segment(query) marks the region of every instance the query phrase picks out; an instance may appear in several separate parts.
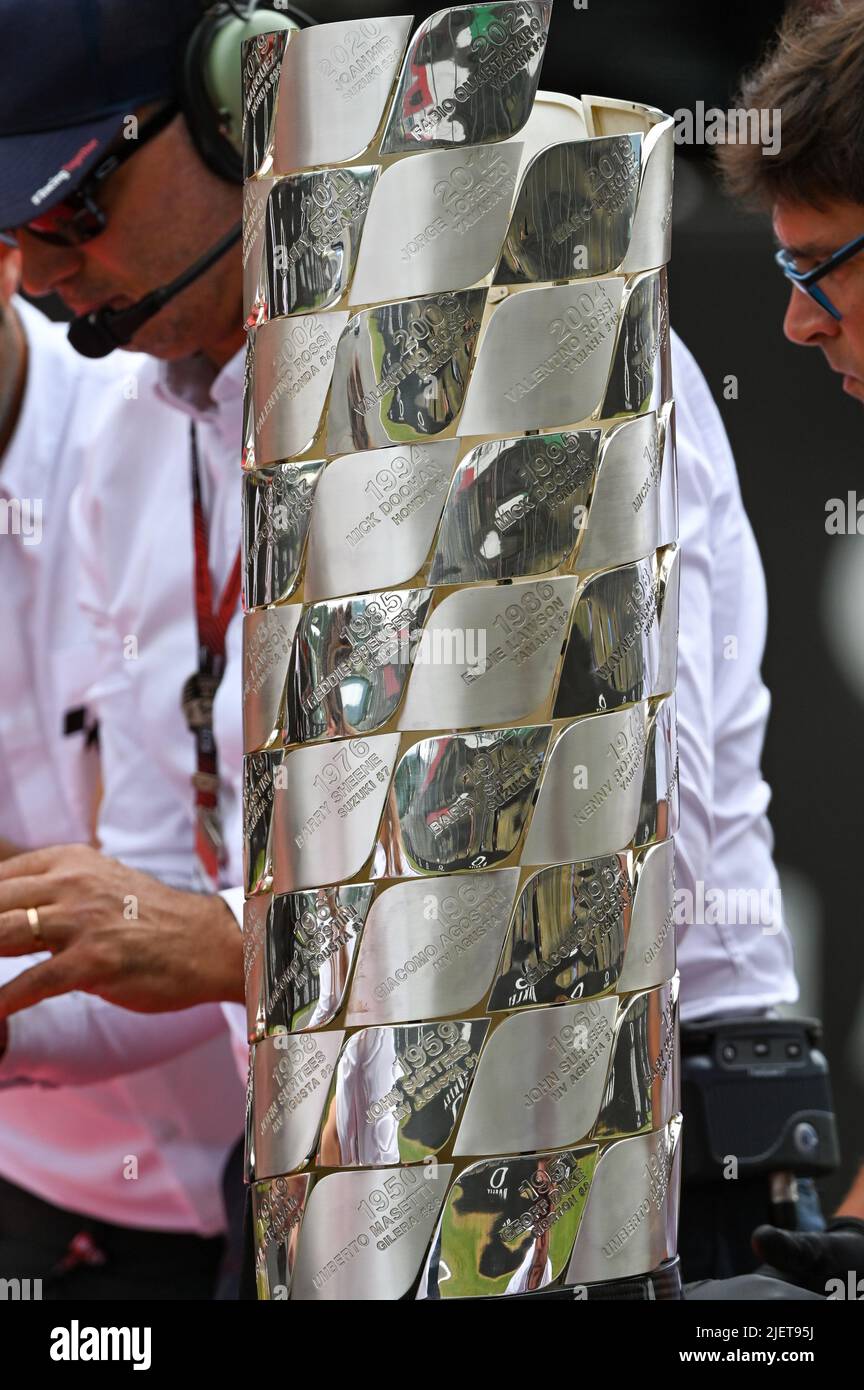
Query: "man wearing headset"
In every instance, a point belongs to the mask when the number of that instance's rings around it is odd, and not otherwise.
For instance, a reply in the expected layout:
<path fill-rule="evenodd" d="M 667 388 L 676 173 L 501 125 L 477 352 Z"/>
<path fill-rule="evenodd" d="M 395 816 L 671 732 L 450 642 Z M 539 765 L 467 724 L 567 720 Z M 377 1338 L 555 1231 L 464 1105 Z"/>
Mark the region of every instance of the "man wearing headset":
<path fill-rule="evenodd" d="M 135 506 L 146 507 L 148 403 L 151 392 L 175 409 L 184 427 L 175 467 L 188 477 L 190 443 L 200 465 L 200 513 L 208 520 L 211 603 L 229 594 L 240 526 L 232 518 L 240 454 L 243 349 L 239 247 L 232 247 L 241 208 L 239 157 L 219 127 L 231 123 L 215 109 L 232 102 L 214 95 L 220 75 L 208 65 L 214 34 L 236 20 L 224 6 L 192 31 L 201 9 L 187 0 L 100 0 L 98 42 L 74 20 L 82 8 L 75 0 L 43 0 L 37 30 L 53 38 L 20 92 L 0 98 L 0 167 L 16 169 L 0 188 L 0 225 L 12 229 L 23 256 L 25 289 L 34 294 L 58 293 L 76 316 L 72 341 L 90 354 L 129 343 L 159 360 L 93 450 L 117 449 L 123 467 L 138 474 Z M 683 561 L 678 697 L 682 830 L 678 847 L 679 885 L 696 886 L 776 892 L 765 784 L 758 769 L 769 699 L 758 674 L 765 626 L 764 580 L 722 426 L 703 378 L 683 345 L 672 336 L 677 405 Z M 84 848 L 37 851 L 0 865 L 0 952 L 11 957 L 33 952 L 33 913 L 50 954 L 0 988 L 0 1016 L 9 1016 L 8 1055 L 27 1065 L 15 1034 L 22 1019 L 87 1008 L 92 1000 L 53 997 L 75 989 L 141 1012 L 184 1009 L 193 1004 L 243 998 L 238 889 L 226 894 L 176 892 Z M 796 997 L 789 939 L 781 923 L 750 922 L 725 932 L 692 923 L 681 932 L 682 1014 L 695 1019 L 730 1011 L 758 1013 Z M 159 515 L 143 512 L 131 556 L 99 527 L 99 500 L 85 480 L 81 510 L 84 536 L 93 527 L 92 564 L 104 602 L 102 620 L 117 646 L 125 632 L 114 596 L 118 586 L 145 608 L 150 582 L 140 530 L 158 544 Z M 212 726 L 221 769 L 239 762 L 239 626 L 235 615 L 209 668 L 192 674 L 199 682 L 227 670 L 213 705 Z M 24 53 L 33 19 L 24 0 L 0 0 L 0 32 L 8 19 L 7 52 Z M 163 758 L 159 713 L 141 705 L 141 724 L 129 738 L 129 757 Z M 223 837 L 203 835 L 202 862 L 239 841 L 239 798 L 230 796 L 222 809 Z M 123 124 L 131 113 L 140 122 L 132 159 L 123 146 Z M 138 920 L 128 923 L 117 907 L 130 894 L 139 902 Z M 724 633 L 738 637 L 738 662 L 723 660 Z M 212 804 L 199 807 L 202 833 L 217 828 Z M 180 81 L 164 60 L 169 50 L 187 59 Z M 243 1034 L 242 1010 L 228 1006 L 239 1037 Z M 177 670 L 177 693 L 191 675 L 187 664 Z M 260 15 L 262 29 L 275 27 L 280 15 Z M 152 54 L 154 33 L 160 37 L 159 61 Z"/>
<path fill-rule="evenodd" d="M 783 329 L 791 343 L 821 349 L 829 368 L 840 377 L 843 391 L 864 404 L 864 99 L 864 0 L 839 0 L 825 5 L 809 2 L 791 6 L 777 36 L 758 68 L 747 78 L 737 104 L 745 109 L 783 110 L 783 144 L 772 159 L 759 159 L 757 149 L 743 144 L 720 147 L 721 163 L 730 192 L 771 214 L 778 247 L 776 261 L 792 284 Z M 762 1225 L 754 1234 L 754 1249 L 787 1278 L 829 1295 L 838 1283 L 842 1299 L 850 1277 L 864 1279 L 864 1167 L 824 1233 L 792 1233 Z"/>

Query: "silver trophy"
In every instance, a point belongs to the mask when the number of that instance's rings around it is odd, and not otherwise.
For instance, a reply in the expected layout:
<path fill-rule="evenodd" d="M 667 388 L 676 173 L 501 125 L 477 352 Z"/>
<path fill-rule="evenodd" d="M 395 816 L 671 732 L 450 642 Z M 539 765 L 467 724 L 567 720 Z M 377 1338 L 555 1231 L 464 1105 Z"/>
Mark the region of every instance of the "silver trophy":
<path fill-rule="evenodd" d="M 503 0 L 440 11 L 413 31 L 410 16 L 328 24 L 247 44 L 245 310 L 250 343 L 243 458 L 246 973 L 251 1064 L 247 1144 L 260 1298 L 313 1300 L 511 1297 L 675 1297 L 680 1120 L 673 898 L 677 789 L 675 698 L 679 561 L 666 273 L 672 188 L 672 121 L 644 105 L 537 91 L 552 0 Z"/>

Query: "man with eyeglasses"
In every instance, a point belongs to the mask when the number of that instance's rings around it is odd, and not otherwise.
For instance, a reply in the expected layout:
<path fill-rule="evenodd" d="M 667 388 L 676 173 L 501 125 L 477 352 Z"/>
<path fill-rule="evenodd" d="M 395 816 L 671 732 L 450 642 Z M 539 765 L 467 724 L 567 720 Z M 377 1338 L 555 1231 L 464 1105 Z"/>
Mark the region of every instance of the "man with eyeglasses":
<path fill-rule="evenodd" d="M 58 293 L 76 316 L 71 339 L 87 353 L 126 342 L 158 359 L 95 447 L 117 449 L 134 497 L 125 544 L 99 531 L 99 498 L 85 480 L 81 515 L 95 528 L 90 557 L 105 597 L 100 621 L 116 645 L 129 630 L 114 593 L 133 594 L 141 622 L 159 598 L 151 589 L 160 567 L 177 565 L 176 547 L 160 547 L 160 512 L 146 500 L 148 474 L 171 464 L 188 479 L 191 416 L 202 481 L 200 516 L 206 517 L 213 604 L 228 590 L 240 530 L 235 513 L 241 443 L 243 347 L 239 246 L 232 247 L 243 199 L 240 184 L 214 175 L 185 108 L 153 136 L 150 120 L 178 100 L 176 80 L 141 85 L 148 22 L 180 56 L 194 5 L 158 0 L 89 0 L 90 35 L 96 19 L 118 38 L 116 73 L 105 38 L 84 54 L 73 24 L 80 0 L 42 0 L 37 28 L 52 34 L 51 71 L 29 69 L 25 100 L 0 102 L 0 166 L 19 171 L 0 183 L 0 224 L 15 229 L 29 293 Z M 678 693 L 681 823 L 677 852 L 678 883 L 694 902 L 702 886 L 755 901 L 778 894 L 766 809 L 770 795 L 758 768 L 770 700 L 758 674 L 765 633 L 764 581 L 725 434 L 707 385 L 687 350 L 673 334 L 683 562 Z M 126 881 L 93 850 L 52 849 L 0 864 L 0 954 L 14 956 L 33 950 L 32 912 L 50 955 L 0 987 L 0 1018 L 9 1016 L 9 1051 L 27 1068 L 15 1031 L 38 1010 L 85 1013 L 99 1000 L 146 1012 L 242 997 L 240 934 L 225 905 L 243 894 L 171 893 L 130 873 Z M 692 921 L 679 928 L 682 1016 L 696 1020 L 730 1012 L 759 1014 L 796 997 L 790 942 L 783 923 L 739 920 L 732 930 Z M 170 761 L 178 806 L 187 807 L 179 750 L 164 734 L 189 672 L 189 652 L 178 652 L 175 685 L 152 704 L 142 699 L 122 756 L 140 763 Z M 221 771 L 231 772 L 240 747 L 239 626 L 233 619 L 215 667 L 222 676 L 212 720 Z M 11 61 L 28 50 L 22 33 L 33 22 L 26 0 L 1 0 L 0 40 Z M 176 410 L 179 430 L 173 458 L 149 448 L 149 410 L 153 395 Z M 136 156 L 107 164 L 123 137 L 121 111 L 140 121 Z M 239 807 L 235 800 L 223 810 L 222 850 L 239 852 Z M 136 922 L 125 922 L 116 908 L 120 893 L 133 893 L 146 907 Z M 95 67 L 100 79 L 95 96 L 77 85 L 77 74 Z M 738 636 L 738 660 L 724 659 L 724 633 Z M 212 801 L 199 818 L 199 829 L 214 825 Z M 20 146 L 32 152 L 34 167 L 22 172 Z M 142 803 L 141 834 L 153 827 Z M 159 557 L 145 565 L 146 541 Z M 58 165 L 71 174 L 56 185 Z M 242 1034 L 242 1011 L 230 1015 Z"/>
<path fill-rule="evenodd" d="M 783 330 L 792 343 L 821 349 L 831 370 L 842 377 L 842 390 L 864 404 L 864 0 L 838 0 L 825 6 L 811 2 L 792 6 L 761 65 L 745 80 L 737 105 L 749 109 L 782 109 L 783 143 L 776 156 L 765 160 L 758 148 L 746 144 L 722 146 L 718 153 L 728 188 L 743 201 L 770 212 L 779 246 L 775 260 L 792 285 Z M 763 1225 L 753 1235 L 754 1250 L 786 1277 L 816 1291 L 845 1298 L 849 1275 L 864 1276 L 864 1167 L 825 1232 L 794 1233 Z"/>

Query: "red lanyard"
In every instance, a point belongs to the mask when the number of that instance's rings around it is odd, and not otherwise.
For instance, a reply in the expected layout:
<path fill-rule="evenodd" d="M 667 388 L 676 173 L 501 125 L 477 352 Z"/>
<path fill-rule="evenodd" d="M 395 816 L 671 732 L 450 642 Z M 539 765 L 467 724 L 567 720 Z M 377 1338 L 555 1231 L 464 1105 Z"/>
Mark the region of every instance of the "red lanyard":
<path fill-rule="evenodd" d="M 215 607 L 209 556 L 208 534 L 202 499 L 197 434 L 193 420 L 190 434 L 195 562 L 195 602 L 198 652 L 198 669 L 184 685 L 182 699 L 185 715 L 196 744 L 196 771 L 192 778 L 195 795 L 196 829 L 196 863 L 205 888 L 215 892 L 219 885 L 219 870 L 226 858 L 219 807 L 219 781 L 218 754 L 213 727 L 213 702 L 224 672 L 227 629 L 239 602 L 241 583 L 241 557 L 239 549 L 221 597 Z"/>

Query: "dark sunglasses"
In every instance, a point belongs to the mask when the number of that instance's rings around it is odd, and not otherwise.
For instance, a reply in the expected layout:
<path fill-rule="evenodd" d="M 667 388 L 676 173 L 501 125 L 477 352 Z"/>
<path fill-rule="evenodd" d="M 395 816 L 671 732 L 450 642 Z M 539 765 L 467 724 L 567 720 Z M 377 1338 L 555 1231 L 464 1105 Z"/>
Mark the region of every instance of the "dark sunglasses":
<path fill-rule="evenodd" d="M 775 254 L 775 259 L 786 277 L 798 288 L 807 294 L 837 321 L 842 320 L 842 315 L 822 288 L 818 282 L 831 272 L 864 249 L 864 234 L 842 246 L 830 256 L 808 271 L 799 271 L 796 266 L 794 257 L 787 249 L 780 249 Z"/>
<path fill-rule="evenodd" d="M 108 178 L 147 143 L 160 133 L 173 120 L 179 109 L 175 104 L 170 104 L 157 113 L 143 125 L 135 139 L 123 139 L 87 176 L 82 183 L 63 200 L 39 216 L 23 224 L 23 229 L 33 236 L 51 245 L 64 246 L 76 246 L 86 243 L 104 231 L 107 224 L 107 215 L 98 203 L 97 196 Z M 14 242 L 17 229 L 2 233 L 3 241 Z"/>

